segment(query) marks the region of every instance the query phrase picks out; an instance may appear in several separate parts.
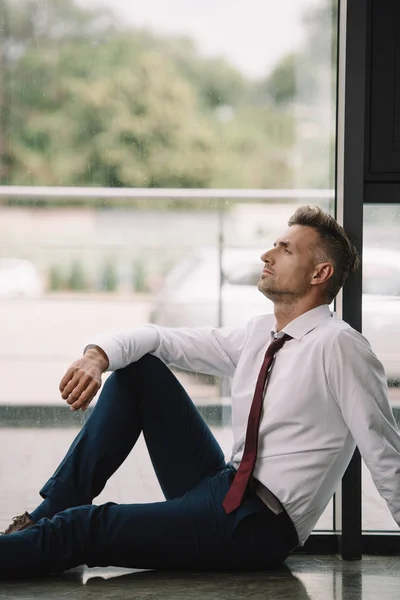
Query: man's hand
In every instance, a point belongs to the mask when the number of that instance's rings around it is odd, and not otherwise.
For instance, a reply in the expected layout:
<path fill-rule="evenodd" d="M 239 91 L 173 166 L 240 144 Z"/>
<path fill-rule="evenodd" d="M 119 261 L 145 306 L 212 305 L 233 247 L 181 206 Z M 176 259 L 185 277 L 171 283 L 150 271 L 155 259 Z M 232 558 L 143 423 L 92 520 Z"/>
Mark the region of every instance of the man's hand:
<path fill-rule="evenodd" d="M 70 406 L 70 411 L 76 411 L 80 409 L 86 411 L 91 401 L 101 387 L 101 375 L 108 368 L 109 362 L 105 353 L 98 346 L 91 346 L 86 351 L 83 357 L 74 362 L 61 380 L 59 388 L 63 399 L 65 399 Z"/>

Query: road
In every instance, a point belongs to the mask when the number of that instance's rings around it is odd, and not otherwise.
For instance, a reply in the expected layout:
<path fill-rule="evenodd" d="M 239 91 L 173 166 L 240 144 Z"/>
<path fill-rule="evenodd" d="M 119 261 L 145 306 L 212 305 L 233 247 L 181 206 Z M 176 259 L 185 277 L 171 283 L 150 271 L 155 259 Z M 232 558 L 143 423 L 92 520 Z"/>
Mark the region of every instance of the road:
<path fill-rule="evenodd" d="M 71 363 L 80 356 L 85 345 L 91 342 L 94 335 L 102 332 L 138 326 L 148 321 L 151 300 L 146 296 L 138 296 L 134 298 L 114 298 L 107 295 L 94 297 L 86 296 L 79 297 L 62 295 L 36 300 L 0 300 L 0 405 L 40 405 L 59 404 L 60 397 L 58 390 L 59 381 Z M 182 381 L 189 384 L 192 393 L 198 396 L 209 397 L 218 393 L 217 386 L 207 386 L 184 375 L 179 375 Z"/>

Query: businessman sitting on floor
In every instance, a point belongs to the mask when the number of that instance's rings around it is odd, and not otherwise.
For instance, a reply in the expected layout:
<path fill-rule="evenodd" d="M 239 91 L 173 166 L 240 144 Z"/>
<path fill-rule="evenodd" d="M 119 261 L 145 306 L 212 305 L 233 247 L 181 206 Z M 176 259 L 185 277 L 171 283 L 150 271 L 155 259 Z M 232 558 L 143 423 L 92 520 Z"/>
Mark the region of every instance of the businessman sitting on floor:
<path fill-rule="evenodd" d="M 340 224 L 317 207 L 300 207 L 289 221 L 289 227 L 261 257 L 259 291 L 274 302 L 274 315 L 256 315 L 246 326 L 234 328 L 169 328 L 147 325 L 91 340 L 83 354 L 64 375 L 59 389 L 72 410 L 85 410 L 99 389 L 103 371 L 113 371 L 104 386 L 94 410 L 56 471 L 40 491 L 43 501 L 32 513 L 16 517 L 0 541 L 0 577 L 22 577 L 62 571 L 79 565 L 166 569 L 266 569 L 282 562 L 299 545 L 304 544 L 335 491 L 357 445 L 396 522 L 400 525 L 400 438 L 389 403 L 385 372 L 367 340 L 328 308 L 359 261 L 356 251 Z M 168 364 L 193 371 L 232 378 L 232 411 L 233 447 L 229 462 L 180 383 L 168 368 Z M 166 501 L 146 504 L 91 504 L 129 453 L 142 432 Z"/>

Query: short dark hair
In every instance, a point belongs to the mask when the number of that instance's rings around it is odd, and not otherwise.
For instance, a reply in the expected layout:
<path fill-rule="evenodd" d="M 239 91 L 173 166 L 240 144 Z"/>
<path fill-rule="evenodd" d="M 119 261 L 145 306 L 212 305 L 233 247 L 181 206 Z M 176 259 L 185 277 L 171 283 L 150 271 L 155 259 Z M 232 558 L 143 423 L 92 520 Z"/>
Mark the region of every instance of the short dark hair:
<path fill-rule="evenodd" d="M 313 228 L 319 233 L 319 241 L 315 244 L 316 262 L 332 261 L 334 272 L 328 282 L 326 289 L 326 300 L 328 304 L 332 302 L 337 295 L 347 279 L 349 273 L 354 272 L 358 267 L 360 263 L 358 252 L 345 231 L 331 215 L 323 211 L 320 207 L 312 205 L 300 206 L 289 220 L 288 225 L 300 225 Z"/>

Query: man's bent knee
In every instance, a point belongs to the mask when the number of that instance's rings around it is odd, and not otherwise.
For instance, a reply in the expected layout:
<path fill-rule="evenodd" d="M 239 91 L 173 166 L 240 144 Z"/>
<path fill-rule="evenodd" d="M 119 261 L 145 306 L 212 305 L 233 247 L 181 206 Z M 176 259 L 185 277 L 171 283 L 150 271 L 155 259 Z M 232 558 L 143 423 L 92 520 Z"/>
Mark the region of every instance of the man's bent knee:
<path fill-rule="evenodd" d="M 127 373 L 129 374 L 139 372 L 149 372 L 149 373 L 160 370 L 170 370 L 167 366 L 162 360 L 155 356 L 151 354 L 145 354 L 143 357 L 136 361 L 119 370 L 115 371 L 117 373 Z"/>

